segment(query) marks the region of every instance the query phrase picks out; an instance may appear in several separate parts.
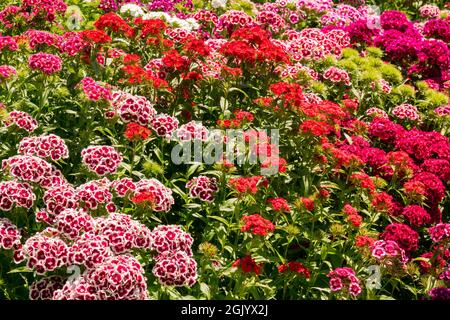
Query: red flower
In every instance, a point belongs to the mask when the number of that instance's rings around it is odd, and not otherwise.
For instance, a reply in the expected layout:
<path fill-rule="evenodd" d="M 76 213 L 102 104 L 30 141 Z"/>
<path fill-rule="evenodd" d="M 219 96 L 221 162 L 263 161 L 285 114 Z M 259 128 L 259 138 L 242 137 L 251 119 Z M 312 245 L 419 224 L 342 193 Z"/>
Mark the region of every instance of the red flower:
<path fill-rule="evenodd" d="M 112 40 L 111 37 L 107 35 L 104 31 L 100 30 L 85 30 L 81 32 L 83 37 L 83 38 L 94 43 L 101 44 L 110 42 Z"/>
<path fill-rule="evenodd" d="M 247 255 L 242 258 L 238 259 L 233 263 L 232 267 L 236 267 L 240 266 L 243 272 L 246 273 L 254 272 L 257 276 L 261 273 L 263 264 L 258 264 L 252 259 L 250 255 Z"/>
<path fill-rule="evenodd" d="M 310 272 L 302 263 L 294 261 L 292 261 L 285 264 L 283 264 L 278 267 L 278 272 L 281 273 L 288 271 L 304 275 L 305 277 L 309 279 L 310 277 Z"/>
<path fill-rule="evenodd" d="M 167 67 L 170 68 L 180 71 L 187 69 L 189 65 L 189 60 L 180 55 L 177 50 L 173 49 L 168 51 L 164 53 L 164 57 L 162 59 L 163 64 Z"/>
<path fill-rule="evenodd" d="M 159 19 L 145 19 L 145 20 L 140 17 L 139 17 L 134 20 L 134 24 L 141 28 L 141 38 L 145 38 L 150 35 L 151 36 L 161 36 L 167 27 L 163 20 Z"/>
<path fill-rule="evenodd" d="M 263 218 L 258 214 L 254 214 L 249 216 L 244 216 L 243 219 L 244 224 L 241 228 L 241 232 L 245 232 L 249 231 L 256 235 L 266 236 L 268 232 L 272 232 L 275 230 L 275 226 L 268 220 Z"/>
<path fill-rule="evenodd" d="M 128 25 L 125 20 L 124 20 L 118 15 L 114 13 L 108 13 L 106 14 L 101 16 L 94 24 L 95 28 L 102 30 L 109 29 L 117 33 L 122 33 L 129 37 L 133 36 L 134 32 L 133 28 Z"/>
<path fill-rule="evenodd" d="M 300 199 L 301 203 L 305 209 L 311 212 L 313 211 L 315 206 L 314 204 L 314 200 L 311 199 L 306 197 L 301 197 Z"/>
<path fill-rule="evenodd" d="M 147 128 L 140 125 L 136 123 L 129 123 L 126 129 L 124 134 L 127 139 L 131 141 L 134 140 L 145 140 L 149 137 L 151 133 L 150 129 Z"/>
<path fill-rule="evenodd" d="M 141 192 L 132 197 L 131 200 L 133 203 L 138 204 L 146 203 L 151 205 L 154 203 L 155 199 L 154 193 L 152 192 Z"/>
<path fill-rule="evenodd" d="M 276 211 L 280 211 L 290 212 L 290 208 L 287 202 L 284 198 L 279 197 L 277 198 L 269 198 L 267 201 L 273 208 Z"/>
<path fill-rule="evenodd" d="M 258 186 L 261 185 L 266 186 L 268 185 L 268 181 L 261 176 L 254 176 L 250 177 L 247 177 L 233 178 L 229 180 L 229 185 L 238 192 L 241 193 L 249 193 L 256 194 L 258 190 Z"/>

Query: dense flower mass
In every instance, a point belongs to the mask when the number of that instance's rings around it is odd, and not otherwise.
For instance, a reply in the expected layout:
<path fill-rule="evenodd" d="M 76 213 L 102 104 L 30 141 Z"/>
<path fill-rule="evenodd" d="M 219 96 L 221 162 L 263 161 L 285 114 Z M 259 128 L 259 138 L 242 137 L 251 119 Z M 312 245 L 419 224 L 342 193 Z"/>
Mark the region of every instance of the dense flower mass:
<path fill-rule="evenodd" d="M 88 167 L 92 171 L 100 176 L 116 172 L 118 167 L 122 161 L 122 157 L 113 147 L 107 146 L 90 146 L 82 151 L 81 156 L 82 154 L 83 161 Z"/>
<path fill-rule="evenodd" d="M 229 299 L 233 300 L 328 299 L 450 300 L 450 197 L 450 5 L 439 1 L 427 4 L 408 1 L 332 0 L 98 0 L 3 0 L 0 7 L 0 299 L 62 300 Z"/>

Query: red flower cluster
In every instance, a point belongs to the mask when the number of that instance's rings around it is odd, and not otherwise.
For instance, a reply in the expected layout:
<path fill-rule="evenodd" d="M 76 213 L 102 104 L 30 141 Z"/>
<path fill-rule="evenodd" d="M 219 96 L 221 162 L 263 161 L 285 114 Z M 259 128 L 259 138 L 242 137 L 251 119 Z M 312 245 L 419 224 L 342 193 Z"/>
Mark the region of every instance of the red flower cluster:
<path fill-rule="evenodd" d="M 147 140 L 151 133 L 149 129 L 136 123 L 132 122 L 133 123 L 128 123 L 124 134 L 127 139 L 131 141 Z"/>
<path fill-rule="evenodd" d="M 256 275 L 260 275 L 263 267 L 263 264 L 257 264 L 253 258 L 249 255 L 247 255 L 242 258 L 237 259 L 232 265 L 232 267 L 240 267 L 243 272 L 246 273 L 254 272 Z"/>
<path fill-rule="evenodd" d="M 133 36 L 134 32 L 133 28 L 128 25 L 125 20 L 124 20 L 118 15 L 114 13 L 108 13 L 101 16 L 94 24 L 95 28 L 105 31 L 111 30 L 113 32 L 117 33 L 121 33 L 129 37 Z"/>
<path fill-rule="evenodd" d="M 303 275 L 305 278 L 309 279 L 310 277 L 310 273 L 309 269 L 305 267 L 302 263 L 295 261 L 291 261 L 286 264 L 283 264 L 278 267 L 278 272 L 280 273 L 284 273 L 288 271 L 291 272 Z"/>
<path fill-rule="evenodd" d="M 290 207 L 286 199 L 279 197 L 275 198 L 269 198 L 267 201 L 272 207 L 275 211 L 279 211 L 290 212 Z"/>
<path fill-rule="evenodd" d="M 272 232 L 276 229 L 272 222 L 266 219 L 265 219 L 258 214 L 254 214 L 247 216 L 243 216 L 243 221 L 244 225 L 241 228 L 241 232 L 245 232 L 249 231 L 256 235 L 267 236 L 268 232 Z"/>
<path fill-rule="evenodd" d="M 261 176 L 250 176 L 252 177 L 248 177 L 232 178 L 229 181 L 229 183 L 230 187 L 234 189 L 239 193 L 247 193 L 256 194 L 259 186 L 266 186 L 268 185 L 268 181 Z"/>

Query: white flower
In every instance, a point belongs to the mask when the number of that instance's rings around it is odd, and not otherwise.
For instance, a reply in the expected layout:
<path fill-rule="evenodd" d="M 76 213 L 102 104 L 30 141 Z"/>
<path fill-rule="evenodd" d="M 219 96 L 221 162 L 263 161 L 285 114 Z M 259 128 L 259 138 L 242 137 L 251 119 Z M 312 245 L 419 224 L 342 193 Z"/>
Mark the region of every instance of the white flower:
<path fill-rule="evenodd" d="M 124 4 L 120 9 L 120 13 L 128 13 L 133 17 L 140 17 L 144 15 L 144 12 L 142 8 L 138 5 L 131 3 L 127 3 L 129 4 Z"/>
<path fill-rule="evenodd" d="M 144 20 L 149 19 L 163 19 L 168 22 L 170 22 L 171 18 L 170 15 L 164 12 L 151 12 L 146 14 L 145 13 L 142 17 Z"/>
<path fill-rule="evenodd" d="M 216 9 L 219 8 L 225 8 L 226 4 L 227 4 L 227 0 L 212 0 L 211 5 L 212 7 Z"/>

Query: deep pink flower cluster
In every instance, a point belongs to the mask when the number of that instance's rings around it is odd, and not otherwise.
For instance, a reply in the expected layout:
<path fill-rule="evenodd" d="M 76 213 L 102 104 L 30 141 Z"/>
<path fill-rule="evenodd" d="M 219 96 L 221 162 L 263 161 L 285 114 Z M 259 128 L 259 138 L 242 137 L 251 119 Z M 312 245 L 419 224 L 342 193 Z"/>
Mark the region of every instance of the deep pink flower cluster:
<path fill-rule="evenodd" d="M 371 246 L 371 253 L 372 257 L 376 258 L 379 263 L 383 266 L 389 268 L 404 267 L 408 260 L 404 250 L 399 246 L 397 242 L 390 240 L 384 241 L 386 240 L 376 240 Z"/>
<path fill-rule="evenodd" d="M 20 141 L 18 153 L 29 156 L 37 156 L 41 158 L 50 158 L 55 161 L 65 158 L 69 158 L 69 151 L 63 139 L 56 135 L 52 134 L 48 135 L 44 135 L 35 137 L 26 137 Z"/>
<path fill-rule="evenodd" d="M 333 66 L 324 71 L 323 76 L 324 79 L 328 80 L 328 79 L 335 83 L 341 82 L 345 84 L 345 85 L 349 85 L 351 84 L 350 79 L 350 77 L 346 71 L 342 69 L 337 68 Z"/>
<path fill-rule="evenodd" d="M 32 283 L 29 289 L 29 296 L 30 300 L 53 300 L 53 295 L 55 291 L 63 288 L 64 284 L 64 279 L 59 276 L 51 276 L 36 281 Z"/>
<path fill-rule="evenodd" d="M 93 210 L 97 209 L 99 204 L 105 204 L 108 212 L 115 212 L 115 205 L 111 202 L 113 197 L 109 190 L 110 182 L 105 178 L 103 179 L 90 181 L 77 187 L 75 192 L 76 194 L 76 200 L 87 209 Z"/>
<path fill-rule="evenodd" d="M 65 242 L 59 238 L 48 234 L 49 233 L 57 233 L 57 231 L 50 229 L 46 230 L 31 237 L 26 241 L 22 248 L 18 249 L 19 253 L 16 255 L 17 259 L 17 263 L 23 260 L 27 261 L 27 267 L 34 270 L 39 274 L 44 274 L 47 272 L 52 271 L 67 264 L 67 254 L 68 248 Z"/>
<path fill-rule="evenodd" d="M 134 248 L 149 249 L 151 246 L 151 237 L 150 230 L 144 225 L 132 219 L 129 215 L 118 213 L 112 213 L 107 217 L 100 217 L 95 220 L 94 233 L 97 235 L 103 235 L 108 239 L 110 247 L 115 254 L 119 254 L 128 252 Z"/>
<path fill-rule="evenodd" d="M 402 214 L 408 221 L 412 226 L 419 227 L 423 226 L 424 224 L 428 224 L 431 220 L 431 218 L 429 214 L 425 209 L 420 206 L 416 205 L 409 205 L 405 207 L 404 206 L 402 213 Z"/>
<path fill-rule="evenodd" d="M 162 137 L 171 138 L 173 133 L 178 129 L 179 122 L 176 118 L 169 115 L 163 114 L 159 114 L 152 119 L 151 124 L 151 128 L 156 132 L 158 136 Z"/>
<path fill-rule="evenodd" d="M 21 236 L 20 232 L 17 227 L 13 224 L 12 225 L 11 221 L 6 218 L 0 218 L 0 249 L 2 248 L 6 250 L 11 249 L 16 246 L 20 245 Z"/>
<path fill-rule="evenodd" d="M 21 5 L 21 9 L 25 12 L 31 12 L 30 17 L 40 16 L 44 16 L 47 21 L 52 22 L 56 19 L 56 14 L 62 14 L 67 10 L 67 6 L 63 0 L 23 0 Z"/>
<path fill-rule="evenodd" d="M 433 242 L 440 242 L 444 239 L 446 239 L 450 237 L 450 224 L 448 223 L 439 223 L 434 226 L 428 229 L 428 231 Z"/>
<path fill-rule="evenodd" d="M 447 43 L 450 42 L 450 22 L 446 20 L 438 19 L 434 19 L 426 22 L 424 26 L 423 32 L 426 37 L 430 38 L 439 39 Z"/>
<path fill-rule="evenodd" d="M 405 103 L 397 106 L 392 110 L 392 114 L 396 117 L 400 119 L 407 119 L 415 121 L 420 119 L 420 116 L 417 107 L 414 106 L 410 104 Z"/>
<path fill-rule="evenodd" d="M 429 204 L 433 207 L 440 203 L 444 199 L 445 193 L 445 187 L 440 179 L 435 175 L 431 173 L 427 172 L 422 172 L 415 175 L 411 180 L 413 182 L 419 182 L 423 184 L 425 188 L 425 195 Z"/>
<path fill-rule="evenodd" d="M 27 113 L 22 111 L 17 111 L 15 110 L 9 113 L 9 120 L 11 120 L 14 124 L 23 129 L 29 132 L 33 132 L 37 127 L 38 126 L 38 122 L 32 117 Z M 5 124 L 8 126 L 9 124 L 10 123 Z"/>
<path fill-rule="evenodd" d="M 27 30 L 24 34 L 28 39 L 28 41 L 30 48 L 34 50 L 37 46 L 42 47 L 43 47 L 43 45 L 51 46 L 55 46 L 58 41 L 59 40 L 57 35 L 55 34 L 44 31 L 30 29 L 32 30 Z"/>
<path fill-rule="evenodd" d="M 113 92 L 113 105 L 115 109 L 118 113 L 122 121 L 126 123 L 135 122 L 143 126 L 149 125 L 151 121 L 156 114 L 156 112 L 151 103 L 144 97 L 140 96 L 136 96 L 123 92 Z"/>
<path fill-rule="evenodd" d="M 58 214 L 55 218 L 54 222 L 54 226 L 66 237 L 72 240 L 76 239 L 86 232 L 92 231 L 94 227 L 94 222 L 92 217 L 87 212 L 83 210 L 69 209 L 65 209 Z"/>
<path fill-rule="evenodd" d="M 441 106 L 435 109 L 434 111 L 438 116 L 442 117 L 446 116 L 450 116 L 450 105 L 444 105 L 446 106 Z"/>
<path fill-rule="evenodd" d="M 6 48 L 12 51 L 14 51 L 18 50 L 18 45 L 15 39 L 16 38 L 14 38 L 10 36 L 0 36 L 0 50 L 2 50 L 2 51 Z M 1 17 L 0 19 L 1 21 Z"/>
<path fill-rule="evenodd" d="M 203 201 L 210 202 L 214 201 L 214 195 L 218 190 L 217 178 L 212 178 L 205 176 L 199 176 L 189 180 L 185 187 L 189 189 L 189 194 L 191 198 L 197 198 Z"/>
<path fill-rule="evenodd" d="M 152 248 L 159 254 L 168 251 L 181 251 L 185 252 L 188 256 L 192 256 L 192 251 L 191 247 L 193 243 L 193 238 L 180 227 L 176 225 L 161 225 L 154 228 L 151 233 L 152 244 Z"/>
<path fill-rule="evenodd" d="M 338 291 L 348 292 L 351 296 L 358 296 L 362 290 L 360 285 L 360 281 L 357 277 L 353 269 L 348 267 L 342 268 L 337 268 L 333 270 L 328 273 L 327 277 L 330 278 L 329 283 L 331 291 L 335 292 Z"/>
<path fill-rule="evenodd" d="M 114 173 L 116 172 L 118 167 L 123 159 L 120 153 L 116 151 L 113 147 L 109 146 L 90 146 L 82 150 L 81 154 L 83 163 L 88 167 L 90 171 L 94 172 L 98 175 L 102 176 L 103 175 Z"/>
<path fill-rule="evenodd" d="M 34 54 L 29 57 L 29 67 L 34 70 L 39 70 L 48 75 L 52 74 L 61 70 L 62 66 L 62 61 L 60 57 L 55 55 L 41 52 Z"/>
<path fill-rule="evenodd" d="M 47 211 L 52 214 L 57 215 L 65 209 L 72 209 L 76 208 L 78 204 L 77 202 L 75 189 L 71 186 L 67 184 L 56 186 L 45 191 L 43 196 L 43 200 L 46 206 Z"/>
<path fill-rule="evenodd" d="M 74 56 L 81 52 L 82 50 L 88 46 L 88 44 L 83 38 L 82 33 L 74 32 L 66 32 L 59 38 L 59 42 L 58 45 L 61 53 L 64 53 L 70 56 Z"/>
<path fill-rule="evenodd" d="M 132 179 L 126 177 L 119 180 L 112 181 L 110 186 L 115 192 L 119 197 L 125 197 L 128 193 L 132 193 L 134 192 L 136 188 L 136 184 L 132 181 Z"/>
<path fill-rule="evenodd" d="M 172 190 L 164 186 L 161 182 L 156 179 L 152 178 L 153 179 L 143 179 L 136 183 L 135 195 L 147 192 L 153 196 L 153 205 L 152 209 L 157 212 L 168 212 L 171 208 L 174 203 L 174 199 L 172 195 Z"/>
<path fill-rule="evenodd" d="M 15 68 L 11 66 L 7 65 L 1 65 L 0 68 L 0 76 L 5 79 L 9 79 L 12 75 L 13 76 L 17 75 L 17 72 Z"/>
<path fill-rule="evenodd" d="M 82 89 L 87 98 L 92 101 L 98 101 L 102 99 L 108 101 L 112 100 L 112 94 L 110 90 L 106 87 L 104 87 L 98 83 L 93 79 L 89 77 L 85 77 L 80 81 L 79 85 Z"/>
<path fill-rule="evenodd" d="M 68 281 L 61 290 L 55 291 L 53 298 L 55 300 L 144 300 L 148 299 L 146 279 L 144 275 L 144 270 L 136 258 L 129 255 L 121 255 L 119 256 L 107 257 L 104 262 L 91 269 L 87 269 L 81 276 L 73 281 Z"/>
<path fill-rule="evenodd" d="M 176 132 L 176 136 L 182 141 L 189 141 L 198 139 L 199 140 L 203 141 L 207 141 L 209 133 L 208 129 L 200 123 L 195 122 L 194 120 L 181 126 Z"/>
<path fill-rule="evenodd" d="M 14 204 L 20 207 L 28 208 L 28 209 L 32 207 L 36 197 L 30 185 L 26 183 L 22 183 L 15 181 L 0 181 L 0 209 L 3 211 L 7 211 L 11 210 Z"/>
<path fill-rule="evenodd" d="M 159 280 L 161 284 L 169 286 L 191 286 L 195 284 L 197 280 L 197 262 L 184 251 L 166 251 L 155 257 L 156 263 L 153 269 L 153 273 Z"/>
<path fill-rule="evenodd" d="M 45 178 L 52 175 L 53 169 L 51 165 L 46 161 L 40 158 L 33 156 L 18 155 L 2 160 L 2 170 L 5 172 L 9 172 L 12 176 L 20 179 L 24 181 L 39 183 Z"/>
<path fill-rule="evenodd" d="M 398 223 L 392 223 L 386 227 L 384 231 L 380 236 L 383 240 L 390 240 L 394 241 L 408 254 L 418 249 L 419 239 L 419 234 L 408 226 L 404 224 Z"/>

